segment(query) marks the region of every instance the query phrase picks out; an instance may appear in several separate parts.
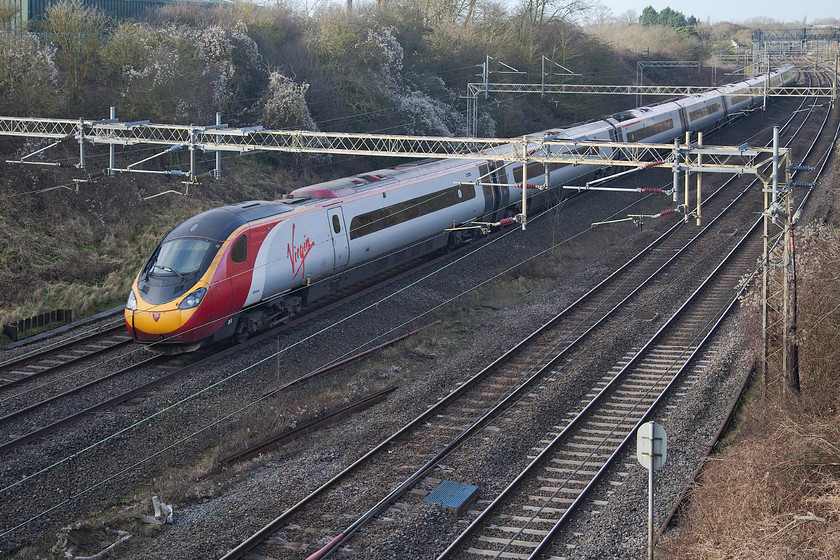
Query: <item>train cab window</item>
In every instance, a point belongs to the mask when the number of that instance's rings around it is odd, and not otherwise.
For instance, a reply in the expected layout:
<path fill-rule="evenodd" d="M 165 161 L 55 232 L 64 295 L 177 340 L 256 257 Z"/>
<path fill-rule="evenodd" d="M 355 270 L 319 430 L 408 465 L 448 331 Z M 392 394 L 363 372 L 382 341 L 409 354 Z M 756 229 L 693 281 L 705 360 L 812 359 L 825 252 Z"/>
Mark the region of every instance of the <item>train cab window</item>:
<path fill-rule="evenodd" d="M 211 240 L 199 238 L 176 238 L 169 241 L 164 241 L 149 260 L 144 270 L 155 276 L 161 276 L 174 275 L 182 277 L 186 275 L 205 271 L 216 252 L 218 248 Z"/>
<path fill-rule="evenodd" d="M 239 264 L 245 262 L 247 258 L 247 240 L 245 235 L 241 235 L 237 240 L 232 247 L 230 255 L 233 262 Z"/>
<path fill-rule="evenodd" d="M 332 218 L 332 224 L 334 232 L 337 234 L 341 233 L 341 226 L 340 221 L 338 215 L 333 215 Z"/>

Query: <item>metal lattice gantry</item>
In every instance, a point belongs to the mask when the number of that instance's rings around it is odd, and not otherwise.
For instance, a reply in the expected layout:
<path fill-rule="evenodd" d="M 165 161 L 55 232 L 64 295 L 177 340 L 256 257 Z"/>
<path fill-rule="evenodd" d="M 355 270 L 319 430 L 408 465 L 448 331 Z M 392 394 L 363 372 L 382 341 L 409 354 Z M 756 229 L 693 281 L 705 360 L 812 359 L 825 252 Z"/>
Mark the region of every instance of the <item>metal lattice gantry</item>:
<path fill-rule="evenodd" d="M 817 27 L 800 26 L 796 27 L 784 27 L 757 29 L 752 32 L 752 44 L 759 51 L 771 52 L 782 55 L 793 55 L 806 53 L 814 49 L 829 49 L 833 47 L 835 51 L 840 47 L 840 27 L 834 26 Z"/>
<path fill-rule="evenodd" d="M 577 94 L 653 96 L 679 97 L 718 91 L 717 86 L 642 85 L 559 84 L 472 83 L 467 86 L 467 97 L 468 135 L 475 134 L 477 127 L 477 104 L 479 94 L 504 93 Z M 722 95 L 737 96 L 748 94 L 761 97 L 820 97 L 835 100 L 837 95 L 836 79 L 832 86 L 820 87 L 795 85 L 775 88 L 772 92 L 763 87 L 744 87 L 735 92 L 728 93 L 717 92 Z"/>
<path fill-rule="evenodd" d="M 499 161 L 520 161 L 531 163 L 640 167 L 655 161 L 671 161 L 676 153 L 702 153 L 706 158 L 700 167 L 705 171 L 736 173 L 754 173 L 755 168 L 765 163 L 770 150 L 765 148 L 695 147 L 674 144 L 650 144 L 611 142 L 580 142 L 528 136 L 507 139 L 489 138 L 469 138 L 268 130 L 260 126 L 236 128 L 223 124 L 205 126 L 154 124 L 147 121 L 121 122 L 115 119 L 94 120 L 80 119 L 76 120 L 0 117 L 0 136 L 49 139 L 79 143 L 81 153 L 78 167 L 85 168 L 84 149 L 88 145 L 129 146 L 143 144 L 166 146 L 166 150 L 181 149 L 208 152 L 249 152 L 266 151 L 422 158 L 451 158 Z M 12 162 L 53 165 L 49 162 L 36 162 L 32 157 L 45 152 L 53 144 Z M 140 171 L 132 168 L 112 168 L 107 171 Z"/>
<path fill-rule="evenodd" d="M 587 165 L 600 167 L 641 169 L 664 165 L 673 168 L 675 202 L 679 192 L 680 173 L 720 173 L 761 175 L 761 169 L 779 155 L 767 148 L 702 146 L 702 141 L 692 143 L 687 135 L 685 143 L 675 140 L 673 144 L 652 144 L 609 142 L 578 142 L 556 139 L 552 136 L 503 139 L 461 138 L 269 130 L 259 127 L 230 128 L 217 116 L 217 124 L 207 126 L 154 124 L 147 121 L 123 122 L 117 120 L 112 109 L 111 118 L 100 120 L 76 120 L 0 117 L 0 135 L 55 141 L 11 163 L 50 165 L 58 163 L 34 159 L 36 155 L 44 156 L 49 148 L 63 142 L 77 142 L 80 151 L 78 167 L 85 168 L 86 148 L 92 145 L 108 146 L 110 153 L 108 175 L 121 172 L 158 173 L 185 175 L 179 171 L 143 170 L 140 165 L 161 155 L 177 150 L 188 150 L 190 157 L 189 182 L 196 182 L 195 155 L 198 151 L 217 154 L 215 177 L 221 177 L 220 156 L 223 152 L 251 153 L 265 151 L 401 157 L 473 159 L 506 163 L 521 162 L 523 171 L 522 184 L 527 184 L 527 171 L 532 163 L 544 164 L 547 171 L 556 165 Z M 159 145 L 163 151 L 121 168 L 115 167 L 115 146 L 132 146 L 141 144 Z M 523 229 L 527 220 L 524 214 L 526 191 L 523 187 Z M 688 208 L 688 194 L 684 208 Z"/>

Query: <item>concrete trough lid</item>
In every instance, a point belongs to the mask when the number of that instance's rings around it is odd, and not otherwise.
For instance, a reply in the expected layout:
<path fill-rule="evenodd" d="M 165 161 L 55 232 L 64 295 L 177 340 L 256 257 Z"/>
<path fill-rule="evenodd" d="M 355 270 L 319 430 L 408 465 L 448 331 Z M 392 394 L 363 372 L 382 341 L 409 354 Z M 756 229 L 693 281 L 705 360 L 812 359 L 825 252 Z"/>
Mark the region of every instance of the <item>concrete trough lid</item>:
<path fill-rule="evenodd" d="M 635 316 L 636 319 L 642 321 L 651 322 L 657 318 L 658 318 L 659 314 L 658 312 L 654 312 L 645 310 L 641 310 L 636 313 Z"/>
<path fill-rule="evenodd" d="M 450 481 L 442 481 L 439 485 L 424 498 L 424 502 L 436 504 L 445 507 L 456 515 L 460 515 L 464 511 L 478 498 L 478 487 L 473 485 L 458 483 Z"/>

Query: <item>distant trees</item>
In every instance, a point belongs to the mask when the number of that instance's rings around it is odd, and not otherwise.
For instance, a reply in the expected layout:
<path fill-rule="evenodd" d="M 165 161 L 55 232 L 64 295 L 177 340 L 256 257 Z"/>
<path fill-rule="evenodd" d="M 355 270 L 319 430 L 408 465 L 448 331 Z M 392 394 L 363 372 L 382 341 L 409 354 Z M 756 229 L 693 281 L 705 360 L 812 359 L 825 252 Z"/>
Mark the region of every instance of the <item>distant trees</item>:
<path fill-rule="evenodd" d="M 356 131 L 387 131 L 429 134 L 462 134 L 466 128 L 462 96 L 467 83 L 477 81 L 475 67 L 489 55 L 530 74 L 516 80 L 537 81 L 543 55 L 598 82 L 598 75 L 616 75 L 624 62 L 607 44 L 623 52 L 655 51 L 665 56 L 698 47 L 694 19 L 668 8 L 658 12 L 649 6 L 639 18 L 633 11 L 616 18 L 595 0 L 520 0 L 506 5 L 497 0 L 386 0 L 348 12 L 342 7 L 294 11 L 288 4 L 259 5 L 242 1 L 221 6 L 167 4 L 142 23 L 109 21 L 77 0 L 59 0 L 49 10 L 34 36 L 15 30 L 0 32 L 0 109 L 7 114 L 107 115 L 108 106 L 115 106 L 121 119 L 148 119 L 160 122 L 213 122 L 215 112 L 222 112 L 227 123 Z M 519 103 L 500 95 L 480 108 L 479 133 L 517 134 L 557 121 L 586 117 L 587 101 L 581 97 L 559 103 Z M 522 117 L 533 110 L 533 124 Z M 515 78 L 494 74 L 498 80 Z"/>
<path fill-rule="evenodd" d="M 693 15 L 686 19 L 685 15 L 680 12 L 673 10 L 669 7 L 664 8 L 662 11 L 658 12 L 651 6 L 647 6 L 643 11 L 639 19 L 639 23 L 646 26 L 653 25 L 660 25 L 669 27 L 680 28 L 697 25 L 697 20 Z"/>
<path fill-rule="evenodd" d="M 669 7 L 664 8 L 661 12 L 657 12 L 652 6 L 648 6 L 643 10 L 638 22 L 644 26 L 658 25 L 683 30 L 690 32 L 693 27 L 697 25 L 698 21 L 694 16 L 690 16 L 688 19 L 680 12 L 673 10 Z"/>

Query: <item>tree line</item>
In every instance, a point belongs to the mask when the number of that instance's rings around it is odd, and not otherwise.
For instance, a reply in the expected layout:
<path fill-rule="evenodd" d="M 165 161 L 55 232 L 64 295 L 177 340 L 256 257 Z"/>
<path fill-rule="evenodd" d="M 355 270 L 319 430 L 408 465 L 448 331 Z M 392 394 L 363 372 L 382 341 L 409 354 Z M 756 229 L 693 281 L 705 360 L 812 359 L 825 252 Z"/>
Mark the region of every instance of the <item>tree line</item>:
<path fill-rule="evenodd" d="M 24 116 L 96 117 L 114 106 L 120 119 L 180 123 L 211 123 L 219 111 L 230 124 L 261 124 L 267 127 L 446 135 L 464 135 L 466 127 L 463 96 L 467 83 L 479 81 L 476 66 L 488 55 L 531 76 L 527 78 L 496 74 L 493 80 L 539 81 L 543 55 L 583 75 L 588 83 L 614 83 L 633 75 L 634 56 L 645 47 L 623 46 L 586 28 L 588 15 L 597 7 L 589 0 L 522 0 L 508 8 L 492 0 L 384 0 L 347 12 L 343 7 L 324 7 L 312 12 L 282 4 L 258 5 L 246 2 L 213 6 L 166 4 L 141 22 L 111 20 L 78 0 L 60 0 L 27 30 L 0 31 L 0 114 Z M 594 115 L 604 100 L 519 100 L 512 97 L 496 99 L 481 110 L 478 134 L 517 134 Z M 651 24 L 648 8 L 640 18 L 641 25 L 667 26 L 658 19 L 684 15 L 665 8 Z M 5 10 L 0 16 L 9 22 L 15 13 Z M 673 48 L 684 52 L 684 43 Z"/>

